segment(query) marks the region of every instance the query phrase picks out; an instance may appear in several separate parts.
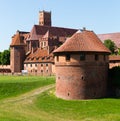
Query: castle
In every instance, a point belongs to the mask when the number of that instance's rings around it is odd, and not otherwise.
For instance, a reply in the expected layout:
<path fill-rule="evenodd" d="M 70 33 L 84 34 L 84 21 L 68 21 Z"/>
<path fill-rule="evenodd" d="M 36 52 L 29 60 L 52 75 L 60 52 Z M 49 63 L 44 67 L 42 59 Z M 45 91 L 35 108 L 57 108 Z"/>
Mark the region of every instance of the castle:
<path fill-rule="evenodd" d="M 80 31 L 76 29 L 65 28 L 61 27 L 53 27 L 51 19 L 51 12 L 43 11 L 39 11 L 39 25 L 34 25 L 31 31 L 29 32 L 17 31 L 15 35 L 12 37 L 12 41 L 10 45 L 10 51 L 11 55 L 10 57 L 11 71 L 14 75 L 14 73 L 20 73 L 25 70 L 28 74 L 33 75 L 44 75 L 42 76 L 52 75 L 56 74 L 56 96 L 65 99 L 85 99 L 98 98 L 106 96 L 107 88 L 107 82 L 108 74 L 107 76 L 109 65 L 109 56 L 110 52 L 103 44 L 99 39 L 102 35 L 96 35 L 93 31 L 89 31 L 84 28 Z M 111 62 L 113 62 L 115 58 L 111 58 Z M 104 39 L 109 39 L 105 37 Z"/>
<path fill-rule="evenodd" d="M 18 31 L 16 33 L 12 38 L 12 41 L 10 45 L 10 50 L 11 56 L 10 60 L 11 68 L 11 72 L 14 73 L 18 73 L 22 71 L 20 70 L 27 70 L 28 73 L 32 75 L 52 75 L 55 73 L 54 64 L 54 57 L 52 52 L 66 41 L 66 39 L 72 36 L 77 30 L 78 29 L 73 29 L 58 27 L 54 27 L 52 26 L 51 17 L 51 12 L 44 11 L 40 11 L 39 14 L 39 25 L 34 25 L 31 31 L 32 32 L 28 32 Z"/>

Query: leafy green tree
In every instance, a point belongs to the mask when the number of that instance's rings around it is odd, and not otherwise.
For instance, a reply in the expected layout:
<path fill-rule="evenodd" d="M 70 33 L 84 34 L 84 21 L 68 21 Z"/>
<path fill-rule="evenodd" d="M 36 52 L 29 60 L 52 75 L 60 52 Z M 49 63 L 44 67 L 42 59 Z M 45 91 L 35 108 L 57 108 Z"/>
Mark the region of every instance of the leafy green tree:
<path fill-rule="evenodd" d="M 104 45 L 112 52 L 113 55 L 115 52 L 116 46 L 114 42 L 112 40 L 108 39 L 104 41 Z"/>
<path fill-rule="evenodd" d="M 10 50 L 4 50 L 1 55 L 1 64 L 4 65 L 9 65 L 10 63 Z"/>

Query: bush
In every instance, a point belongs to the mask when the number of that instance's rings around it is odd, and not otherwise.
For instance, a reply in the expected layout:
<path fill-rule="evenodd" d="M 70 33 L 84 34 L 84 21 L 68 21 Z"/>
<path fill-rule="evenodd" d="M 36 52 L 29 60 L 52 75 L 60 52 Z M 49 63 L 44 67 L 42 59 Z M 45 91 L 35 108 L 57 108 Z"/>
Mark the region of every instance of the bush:
<path fill-rule="evenodd" d="M 113 67 L 113 68 L 109 70 L 109 79 L 112 85 L 116 87 L 119 87 L 120 89 L 120 66 L 115 66 L 117 67 Z"/>

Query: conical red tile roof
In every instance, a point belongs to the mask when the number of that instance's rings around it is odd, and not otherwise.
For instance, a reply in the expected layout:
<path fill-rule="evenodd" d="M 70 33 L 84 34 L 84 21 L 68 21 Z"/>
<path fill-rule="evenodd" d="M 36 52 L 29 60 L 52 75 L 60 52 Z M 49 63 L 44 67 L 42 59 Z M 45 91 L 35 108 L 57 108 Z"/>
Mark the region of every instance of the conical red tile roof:
<path fill-rule="evenodd" d="M 104 46 L 104 45 L 93 31 L 92 31 L 85 30 L 81 32 L 76 32 L 71 38 L 67 39 L 65 43 L 55 50 L 54 53 L 61 52 L 99 52 L 110 53 L 110 50 Z"/>

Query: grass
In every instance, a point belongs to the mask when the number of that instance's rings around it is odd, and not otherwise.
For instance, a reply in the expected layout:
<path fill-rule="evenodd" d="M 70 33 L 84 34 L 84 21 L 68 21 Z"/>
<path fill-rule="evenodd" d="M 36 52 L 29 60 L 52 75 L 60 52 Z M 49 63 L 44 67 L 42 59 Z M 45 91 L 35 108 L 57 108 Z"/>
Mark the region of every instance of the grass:
<path fill-rule="evenodd" d="M 30 76 L 0 76 L 0 99 L 6 98 L 19 95 L 23 93 L 27 92 L 36 88 L 44 86 L 50 84 L 54 83 L 55 81 L 54 77 L 48 77 L 50 78 L 46 77 Z"/>
<path fill-rule="evenodd" d="M 52 94 L 50 92 L 46 92 L 41 94 L 37 99 L 35 103 L 38 108 L 43 111 L 48 112 L 49 112 L 49 115 L 54 115 L 57 119 L 59 121 L 63 120 L 64 121 L 120 121 L 120 101 L 119 99 L 109 99 L 111 98 L 101 99 L 88 100 L 70 101 L 64 100 L 57 98 Z M 50 120 L 53 121 L 55 120 Z"/>
<path fill-rule="evenodd" d="M 0 77 L 0 85 L 5 84 L 2 88 L 4 87 L 4 91 L 5 89 L 6 87 L 9 93 L 9 89 L 10 90 L 14 90 L 14 84 L 22 85 L 21 89 L 17 89 L 17 91 L 17 97 L 15 93 L 13 96 L 12 91 L 11 92 L 11 94 L 9 94 L 8 98 L 4 98 L 4 100 L 0 100 L 0 121 L 120 121 L 120 99 L 108 98 L 103 99 L 85 100 L 81 100 L 77 101 L 77 100 L 72 101 L 64 100 L 60 99 L 55 96 L 55 90 L 54 88 L 35 96 L 30 96 L 30 94 L 34 91 L 36 92 L 38 88 L 39 87 L 43 86 L 48 85 L 55 82 L 55 78 L 53 77 L 47 77 L 49 78 L 41 77 Z M 25 95 L 29 98 L 22 98 L 23 95 Z M 29 87 L 26 91 L 25 87 Z M 18 91 L 18 90 L 25 90 L 23 91 Z M 8 84 L 10 85 L 8 87 L 7 83 Z M 0 93 L 1 95 L 1 91 L 0 89 Z M 4 92 L 2 95 L 6 92 Z M 11 100 L 11 101 L 8 100 L 12 99 Z M 33 84 L 36 83 L 38 84 Z"/>

